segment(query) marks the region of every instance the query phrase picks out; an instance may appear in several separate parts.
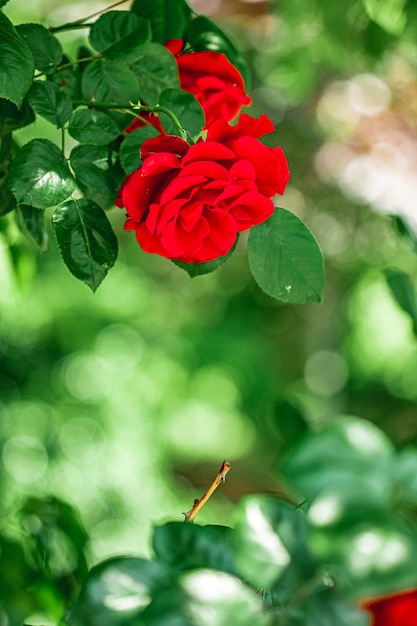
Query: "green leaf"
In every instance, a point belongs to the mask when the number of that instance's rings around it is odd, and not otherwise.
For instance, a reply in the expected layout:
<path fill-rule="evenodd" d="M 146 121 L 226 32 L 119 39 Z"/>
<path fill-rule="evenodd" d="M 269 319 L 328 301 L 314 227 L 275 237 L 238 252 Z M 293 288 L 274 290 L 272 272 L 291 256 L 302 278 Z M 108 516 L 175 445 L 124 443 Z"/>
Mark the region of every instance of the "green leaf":
<path fill-rule="evenodd" d="M 103 59 L 90 62 L 82 75 L 82 90 L 84 98 L 115 105 L 127 104 L 130 102 L 137 102 L 139 99 L 139 87 L 134 73 L 124 64 L 119 62 Z"/>
<path fill-rule="evenodd" d="M 399 35 L 403 32 L 407 22 L 407 18 L 404 9 L 407 0 L 361 0 L 364 8 L 370 19 L 376 23 L 387 32 L 393 35 Z"/>
<path fill-rule="evenodd" d="M 19 226 L 23 232 L 29 236 L 32 241 L 36 244 L 42 253 L 46 252 L 48 248 L 48 235 L 45 226 L 45 216 L 43 211 L 32 206 L 20 204 L 16 206 L 16 213 Z"/>
<path fill-rule="evenodd" d="M 282 470 L 292 488 L 311 503 L 317 498 L 329 497 L 334 498 L 334 516 L 351 515 L 367 515 L 365 509 L 381 510 L 387 506 L 390 496 L 393 446 L 382 432 L 370 422 L 349 416 L 342 416 L 329 425 L 318 431 L 307 433 L 295 447 L 290 451 L 284 464 Z"/>
<path fill-rule="evenodd" d="M 204 114 L 200 105 L 192 94 L 187 92 L 175 89 L 170 89 L 163 91 L 160 97 L 160 105 L 166 107 L 174 113 L 183 128 L 189 133 L 191 137 L 196 137 L 201 131 L 204 125 Z M 179 131 L 169 117 L 165 113 L 160 113 L 161 122 L 167 134 L 175 135 L 179 135 Z"/>
<path fill-rule="evenodd" d="M 188 273 L 191 278 L 192 278 L 210 273 L 218 269 L 230 258 L 234 251 L 236 247 L 238 239 L 237 238 L 230 251 L 226 255 L 219 257 L 213 261 L 200 263 L 187 263 L 179 261 L 174 260 L 173 263 Z"/>
<path fill-rule="evenodd" d="M 35 121 L 35 116 L 27 98 L 24 99 L 20 109 L 12 102 L 4 98 L 0 98 L 0 137 L 6 135 L 12 131 L 30 124 Z"/>
<path fill-rule="evenodd" d="M 71 626 L 126 626 L 133 624 L 133 620 L 142 613 L 145 607 L 150 603 L 153 590 L 165 583 L 166 574 L 163 568 L 157 563 L 138 558 L 116 557 L 105 561 L 94 567 L 89 573 L 78 599 L 72 608 L 66 621 Z"/>
<path fill-rule="evenodd" d="M 401 308 L 408 314 L 412 321 L 414 334 L 417 334 L 417 299 L 415 289 L 408 275 L 404 272 L 393 270 L 386 270 L 385 273 L 386 280 L 393 296 Z"/>
<path fill-rule="evenodd" d="M 195 571 L 183 573 L 179 578 L 176 585 L 158 590 L 150 606 L 146 608 L 143 617 L 146 626 L 229 626 L 233 625 L 244 626 L 267 626 L 270 622 L 270 617 L 262 609 L 262 601 L 255 591 L 246 586 L 241 580 L 227 573 L 208 569 L 199 569 Z"/>
<path fill-rule="evenodd" d="M 201 567 L 206 567 L 234 573 L 235 569 L 232 560 L 229 535 L 232 529 L 222 526 L 211 525 L 203 526 L 181 522 L 172 522 L 156 527 L 153 536 L 153 547 L 158 560 L 169 565 L 176 571 Z"/>
<path fill-rule="evenodd" d="M 254 585 L 263 588 L 274 588 L 278 590 L 282 599 L 289 600 L 303 582 L 313 576 L 316 565 L 306 546 L 308 526 L 305 514 L 273 496 L 256 495 L 244 498 L 240 501 L 235 514 L 233 550 L 235 564 L 240 575 Z"/>
<path fill-rule="evenodd" d="M 0 97 L 9 100 L 19 107 L 21 106 L 25 95 L 31 84 L 35 67 L 32 54 L 30 50 L 23 39 L 5 15 L 0 11 Z"/>
<path fill-rule="evenodd" d="M 9 189 L 6 184 L 2 184 L 4 185 L 0 185 L 0 218 L 15 209 L 16 205 L 16 200 L 14 196 Z"/>
<path fill-rule="evenodd" d="M 67 199 L 75 189 L 75 181 L 70 172 L 65 158 L 57 146 L 47 139 L 34 139 L 21 147 L 11 165 L 9 183 L 11 189 L 19 203 L 32 205 L 39 208 L 47 208 L 59 204 Z"/>
<path fill-rule="evenodd" d="M 111 151 L 106 147 L 85 144 L 74 147 L 70 155 L 70 162 L 78 180 L 84 185 L 102 194 L 115 197 L 118 189 L 118 182 L 113 178 L 111 159 L 110 161 Z"/>
<path fill-rule="evenodd" d="M 153 40 L 162 44 L 166 43 L 169 39 L 182 39 L 188 22 L 191 16 L 191 10 L 184 0 L 154 0 L 151 2 L 145 2 L 142 0 L 134 0 L 131 9 L 132 12 L 150 21 L 152 29 Z"/>
<path fill-rule="evenodd" d="M 140 95 L 140 99 L 150 105 L 158 104 L 161 93 L 167 89 L 180 89 L 177 63 L 173 55 L 163 46 L 157 43 L 151 43 L 146 50 L 144 55 L 136 62 L 132 65 L 132 69 L 138 80 Z"/>
<path fill-rule="evenodd" d="M 120 147 L 120 161 L 123 168 L 128 175 L 139 168 L 142 162 L 140 156 L 140 150 L 142 145 L 145 140 L 159 135 L 159 132 L 153 126 L 145 126 L 128 134 L 124 139 Z"/>
<path fill-rule="evenodd" d="M 82 199 L 68 202 L 57 208 L 52 218 L 52 224 L 61 255 L 65 263 L 72 274 L 91 288 L 94 293 L 109 270 L 114 265 L 117 255 L 117 240 L 104 210 L 91 200 Z"/>
<path fill-rule="evenodd" d="M 250 72 L 246 62 L 234 44 L 214 22 L 204 16 L 199 16 L 189 22 L 188 28 L 185 37 L 187 41 L 195 51 L 211 50 L 225 54 L 231 63 L 239 70 L 243 77 L 245 82 L 246 90 L 250 89 Z"/>
<path fill-rule="evenodd" d="M 28 95 L 28 99 L 30 104 L 37 113 L 51 123 L 59 128 L 63 127 L 70 117 L 72 112 L 72 103 L 71 98 L 54 83 L 49 81 L 34 81 Z"/>
<path fill-rule="evenodd" d="M 16 27 L 18 32 L 24 40 L 30 50 L 33 57 L 36 69 L 46 74 L 50 74 L 54 72 L 56 67 L 60 64 L 63 55 L 63 51 L 60 43 L 54 35 L 46 28 L 39 24 L 21 24 Z"/>
<path fill-rule="evenodd" d="M 395 215 L 393 218 L 394 224 L 398 232 L 403 238 L 411 247 L 413 251 L 417 253 L 417 234 L 414 228 L 401 216 Z"/>
<path fill-rule="evenodd" d="M 129 11 L 109 11 L 100 16 L 100 17 L 91 28 L 89 38 L 91 45 L 106 57 L 113 60 L 120 61 L 134 61 L 140 57 L 150 42 L 152 37 L 150 22 Z"/>
<path fill-rule="evenodd" d="M 273 216 L 265 222 L 251 229 L 248 247 L 248 259 L 251 272 L 258 285 L 270 296 L 283 302 L 296 304 L 321 301 L 324 279 L 324 271 L 322 253 L 313 235 L 300 219 L 290 212 L 281 208 L 277 208 Z"/>
<path fill-rule="evenodd" d="M 274 425 L 278 430 L 286 445 L 291 445 L 299 439 L 303 435 L 309 431 L 309 424 L 300 409 L 285 399 L 276 401 L 273 410 L 273 421 Z"/>
<path fill-rule="evenodd" d="M 69 123 L 68 132 L 73 138 L 82 143 L 88 143 L 98 145 L 105 145 L 111 142 L 117 138 L 119 134 L 118 127 L 111 117 L 104 112 L 95 110 L 85 109 L 79 109 L 73 113 Z"/>

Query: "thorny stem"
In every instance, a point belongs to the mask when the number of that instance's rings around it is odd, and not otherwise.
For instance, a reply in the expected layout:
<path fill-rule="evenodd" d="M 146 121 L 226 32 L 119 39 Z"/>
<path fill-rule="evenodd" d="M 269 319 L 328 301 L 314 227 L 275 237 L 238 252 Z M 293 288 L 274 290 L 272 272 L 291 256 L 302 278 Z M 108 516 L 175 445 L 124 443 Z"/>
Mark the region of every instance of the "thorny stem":
<path fill-rule="evenodd" d="M 224 482 L 227 474 L 231 468 L 230 462 L 224 461 L 221 467 L 214 480 L 210 486 L 200 500 L 196 499 L 191 510 L 185 513 L 185 522 L 193 522 L 196 516 L 220 484 Z"/>
<path fill-rule="evenodd" d="M 124 3 L 128 0 L 119 0 L 111 5 L 88 16 L 84 18 L 81 18 L 73 22 L 70 22 L 60 26 L 54 27 L 49 28 L 50 32 L 55 33 L 64 31 L 69 30 L 89 27 L 89 25 L 85 23 L 90 19 Z"/>

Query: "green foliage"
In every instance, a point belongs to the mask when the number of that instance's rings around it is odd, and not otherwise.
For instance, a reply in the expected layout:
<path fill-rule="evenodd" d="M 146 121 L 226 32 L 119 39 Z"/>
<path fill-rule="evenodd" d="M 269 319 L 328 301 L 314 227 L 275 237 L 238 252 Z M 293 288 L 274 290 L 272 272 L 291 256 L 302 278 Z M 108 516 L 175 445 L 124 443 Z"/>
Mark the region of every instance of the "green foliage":
<path fill-rule="evenodd" d="M 58 128 L 62 128 L 69 119 L 72 113 L 72 102 L 68 94 L 67 94 L 55 84 L 49 81 L 37 81 L 32 84 L 28 94 L 28 100 L 30 105 L 36 113 L 43 117 Z"/>
<path fill-rule="evenodd" d="M 284 302 L 296 304 L 308 302 L 320 302 L 323 287 L 324 275 L 323 261 L 320 249 L 314 237 L 307 227 L 293 214 L 283 209 L 277 208 L 273 216 L 267 221 L 252 229 L 250 234 L 248 252 L 249 263 L 253 276 L 261 288 L 269 295 Z"/>
<path fill-rule="evenodd" d="M 194 138 L 200 133 L 204 124 L 204 115 L 200 105 L 192 94 L 176 89 L 167 89 L 160 94 L 160 105 L 170 109 L 174 114 L 181 124 L 182 128 L 186 129 L 189 135 Z M 173 122 L 165 113 L 161 112 L 160 116 L 162 125 L 167 134 L 176 135 L 180 135 L 180 131 Z"/>
<path fill-rule="evenodd" d="M 86 109 L 78 109 L 71 117 L 68 127 L 68 131 L 70 135 L 81 143 L 97 145 L 105 145 L 111 142 L 117 138 L 119 134 L 119 130 L 113 119 L 107 114 L 101 111 Z"/>
<path fill-rule="evenodd" d="M 153 126 L 145 126 L 132 132 L 125 137 L 120 148 L 120 161 L 123 168 L 128 175 L 140 167 L 141 163 L 140 154 L 140 149 L 144 141 L 152 137 L 158 136 L 158 132 Z"/>
<path fill-rule="evenodd" d="M 63 53 L 61 45 L 54 35 L 52 35 L 48 29 L 39 24 L 22 24 L 16 27 L 18 32 L 26 43 L 33 57 L 35 68 L 41 72 L 48 75 L 54 72 L 62 59 Z"/>
<path fill-rule="evenodd" d="M 94 100 L 98 102 L 105 102 L 110 104 L 127 103 L 131 101 L 136 102 L 139 98 L 139 88 L 133 72 L 123 63 L 116 61 L 104 59 L 99 59 L 91 62 L 87 67 L 82 76 L 82 92 L 84 97 L 88 100 Z"/>
<path fill-rule="evenodd" d="M 32 81 L 34 69 L 34 62 L 33 57 L 29 48 L 16 29 L 4 14 L 0 11 L 0 97 L 11 101 L 18 107 L 20 107 Z"/>
<path fill-rule="evenodd" d="M 169 0 L 155 0 L 151 3 L 146 3 L 139 0 L 134 0 L 131 8 L 132 12 L 150 21 L 152 29 L 153 40 L 163 44 L 172 39 L 179 39 L 183 38 L 184 32 L 191 15 L 190 9 L 184 0 L 178 0 L 174 3 Z"/>
<path fill-rule="evenodd" d="M 135 61 L 141 56 L 151 40 L 151 36 L 150 23 L 129 11 L 110 11 L 100 16 L 91 28 L 89 37 L 92 47 L 103 54 L 103 57 L 117 61 Z"/>
<path fill-rule="evenodd" d="M 132 64 L 132 68 L 137 78 L 139 86 L 139 91 L 141 99 L 150 105 L 155 105 L 159 103 L 159 99 L 163 91 L 170 89 L 180 89 L 178 71 L 175 59 L 171 53 L 163 46 L 157 43 L 151 43 L 139 60 Z"/>

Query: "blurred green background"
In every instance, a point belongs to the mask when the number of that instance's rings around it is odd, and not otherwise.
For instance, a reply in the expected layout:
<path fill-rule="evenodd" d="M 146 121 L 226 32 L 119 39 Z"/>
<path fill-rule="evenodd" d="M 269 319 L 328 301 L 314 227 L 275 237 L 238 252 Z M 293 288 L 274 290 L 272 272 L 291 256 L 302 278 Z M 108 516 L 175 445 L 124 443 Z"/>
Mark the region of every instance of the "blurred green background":
<path fill-rule="evenodd" d="M 124 214 L 117 208 L 108 212 L 120 244 L 119 259 L 95 295 L 66 271 L 51 237 L 48 252 L 41 256 L 7 216 L 0 225 L 0 361 L 1 523 L 4 533 L 15 534 L 15 513 L 26 496 L 54 495 L 76 506 L 90 536 L 89 564 L 115 553 L 150 554 L 149 538 L 153 524 L 178 519 L 205 490 L 225 458 L 233 465 L 227 481 L 199 516 L 200 522 L 228 524 L 237 498 L 244 493 L 262 491 L 285 492 L 276 470 L 289 435 L 282 420 L 297 408 L 313 424 L 340 414 L 354 414 L 377 423 L 398 447 L 417 442 L 417 309 L 414 290 L 417 265 L 417 239 L 412 230 L 404 236 L 404 222 L 393 219 L 395 214 L 417 229 L 417 4 L 400 0 L 390 3 L 392 14 L 371 13 L 378 2 L 354 0 L 331 3 L 309 0 L 283 0 L 276 2 L 198 0 L 196 10 L 215 19 L 241 48 L 252 70 L 253 114 L 269 113 L 278 130 L 267 142 L 284 146 L 293 176 L 285 196 L 277 202 L 302 218 L 316 236 L 325 254 L 327 275 L 323 304 L 287 307 L 263 295 L 249 274 L 244 236 L 235 254 L 220 271 L 192 280 L 169 261 L 142 253 L 130 232 L 123 232 Z M 3 10 L 15 23 L 31 21 L 56 25 L 104 8 L 105 2 L 10 1 Z M 55 140 L 53 127 L 40 120 L 15 134 L 22 143 L 42 133 Z M 69 53 L 84 41 L 79 31 L 59 35 Z"/>

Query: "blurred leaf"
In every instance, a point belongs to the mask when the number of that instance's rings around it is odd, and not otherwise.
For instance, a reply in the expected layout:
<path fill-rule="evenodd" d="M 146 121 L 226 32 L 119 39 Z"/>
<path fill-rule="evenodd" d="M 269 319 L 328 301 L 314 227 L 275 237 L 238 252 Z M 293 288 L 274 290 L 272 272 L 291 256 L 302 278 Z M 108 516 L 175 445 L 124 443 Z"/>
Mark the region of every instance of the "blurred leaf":
<path fill-rule="evenodd" d="M 280 594 L 287 600 L 292 597 L 300 585 L 314 573 L 315 563 L 308 551 L 306 544 L 308 525 L 305 514 L 275 497 L 263 495 L 254 495 L 242 499 L 239 503 L 235 516 L 233 543 L 234 560 L 239 574 L 257 587 L 278 589 Z"/>
<path fill-rule="evenodd" d="M 400 35 L 403 31 L 406 25 L 407 20 L 404 8 L 407 0 L 362 0 L 365 10 L 370 18 L 382 28 L 391 34 L 396 35 Z"/>
<path fill-rule="evenodd" d="M 116 557 L 107 560 L 92 568 L 83 586 L 80 596 L 71 609 L 69 616 L 66 620 L 70 626 L 127 626 L 140 623 L 135 620 L 150 602 L 154 590 L 165 584 L 166 580 L 166 572 L 160 564 L 137 558 L 121 557 Z"/>
<path fill-rule="evenodd" d="M 16 199 L 10 191 L 7 185 L 0 185 L 0 218 L 15 209 L 16 205 Z"/>
<path fill-rule="evenodd" d="M 309 426 L 308 422 L 300 409 L 285 399 L 280 399 L 275 402 L 273 410 L 273 423 L 280 433 L 286 445 L 291 445 L 294 443 L 309 430 Z"/>
<path fill-rule="evenodd" d="M 79 109 L 73 113 L 69 122 L 68 131 L 72 137 L 81 143 L 100 145 L 105 145 L 111 142 L 118 137 L 119 133 L 118 127 L 114 121 L 105 112 L 87 109 Z"/>
<path fill-rule="evenodd" d="M 296 304 L 321 301 L 324 279 L 323 257 L 315 238 L 299 218 L 285 209 L 277 208 L 272 217 L 265 222 L 251 229 L 248 247 L 248 257 L 250 269 L 258 285 L 270 296 L 284 302 Z"/>
<path fill-rule="evenodd" d="M 91 288 L 94 293 L 109 270 L 114 265 L 117 255 L 117 240 L 105 213 L 96 203 L 91 200 L 82 199 L 68 202 L 57 208 L 52 218 L 53 227 L 60 252 L 65 263 L 72 274 Z"/>
<path fill-rule="evenodd" d="M 35 116 L 33 111 L 28 102 L 27 98 L 24 99 L 20 109 L 14 104 L 11 101 L 4 98 L 0 98 L 0 137 L 4 136 L 12 131 L 30 124 L 35 121 Z"/>
<path fill-rule="evenodd" d="M 158 560 L 169 565 L 177 571 L 202 567 L 206 567 L 234 573 L 234 567 L 232 561 L 230 545 L 230 537 L 231 529 L 227 527 L 211 525 L 203 526 L 181 522 L 171 522 L 161 526 L 157 526 L 154 531 L 153 540 L 153 548 Z"/>
<path fill-rule="evenodd" d="M 158 104 L 161 93 L 167 89 L 179 89 L 180 87 L 177 64 L 173 55 L 163 46 L 157 43 L 151 43 L 147 48 L 143 56 L 132 65 L 132 69 L 136 76 L 139 84 L 140 99 L 150 105 Z"/>
<path fill-rule="evenodd" d="M 183 38 L 187 23 L 191 16 L 191 11 L 185 0 L 177 0 L 173 3 L 172 0 L 152 0 L 152 2 L 143 2 L 143 0 L 134 0 L 131 9 L 132 12 L 150 21 L 152 29 L 152 40 L 163 44 L 172 39 L 179 39 Z"/>
<path fill-rule="evenodd" d="M 28 96 L 29 103 L 37 113 L 59 128 L 62 128 L 69 119 L 72 112 L 72 103 L 71 98 L 54 83 L 49 81 L 35 81 L 32 85 L 29 91 Z"/>
<path fill-rule="evenodd" d="M 247 587 L 237 578 L 227 573 L 206 569 L 202 569 L 185 573 L 180 576 L 176 585 L 160 589 L 155 595 L 152 602 L 143 614 L 143 618 L 145 626 L 215 626 L 267 626 L 270 622 L 270 618 L 262 609 L 262 602 L 255 592 Z"/>
<path fill-rule="evenodd" d="M 393 270 L 385 270 L 385 277 L 392 294 L 399 305 L 410 317 L 413 325 L 413 331 L 417 336 L 417 299 L 415 289 L 408 275 L 404 272 Z"/>
<path fill-rule="evenodd" d="M 204 114 L 200 105 L 192 94 L 187 92 L 175 89 L 167 89 L 161 93 L 159 104 L 167 108 L 173 112 L 179 121 L 182 127 L 189 133 L 191 137 L 196 137 L 202 129 L 205 121 Z M 179 135 L 179 131 L 169 117 L 165 114 L 161 112 L 160 117 L 162 125 L 167 134 L 175 135 Z"/>
<path fill-rule="evenodd" d="M 21 24 L 16 27 L 18 32 L 24 40 L 30 50 L 33 57 L 36 69 L 46 74 L 51 74 L 62 60 L 63 52 L 61 45 L 57 38 L 46 28 L 39 24 Z"/>
<path fill-rule="evenodd" d="M 87 144 L 83 144 L 74 147 L 70 155 L 70 159 L 71 165 L 78 180 L 84 185 L 102 194 L 112 197 L 116 196 L 118 185 L 111 168 L 111 153 L 107 147 Z"/>
<path fill-rule="evenodd" d="M 34 67 L 33 57 L 29 48 L 16 29 L 4 14 L 0 11 L 0 98 L 4 98 L 13 102 L 16 106 L 20 107 L 33 79 Z"/>
<path fill-rule="evenodd" d="M 130 11 L 108 11 L 100 16 L 91 28 L 89 38 L 91 45 L 105 57 L 117 61 L 127 61 L 132 62 L 139 58 L 151 41 L 151 30 L 149 21 L 141 18 Z"/>
<path fill-rule="evenodd" d="M 75 189 L 75 182 L 70 172 L 66 161 L 62 153 L 56 145 L 47 139 L 34 139 L 20 148 L 12 162 L 10 172 L 10 187 L 19 203 L 32 205 L 39 208 L 47 208 L 58 204 L 66 200 Z"/>
<path fill-rule="evenodd" d="M 126 105 L 130 102 L 136 102 L 140 99 L 139 88 L 135 75 L 125 64 L 110 60 L 105 59 L 101 60 L 95 60 L 89 63 L 82 76 L 82 90 L 84 98 L 106 103 L 120 105 Z"/>
<path fill-rule="evenodd" d="M 217 270 L 230 258 L 234 251 L 237 245 L 238 237 L 237 237 L 235 242 L 231 249 L 227 254 L 209 262 L 195 263 L 187 263 L 180 261 L 173 260 L 173 263 L 188 273 L 191 278 L 207 274 Z"/>
<path fill-rule="evenodd" d="M 407 221 L 407 220 L 400 216 L 396 215 L 392 217 L 396 228 L 399 233 L 411 246 L 413 250 L 417 253 L 417 234 L 414 229 Z"/>
<path fill-rule="evenodd" d="M 351 602 L 347 601 L 343 596 L 339 595 L 332 589 L 326 589 L 309 597 L 294 613 L 287 624 L 290 626 L 370 626 L 370 620 L 369 616 L 366 612 L 362 611 Z"/>
<path fill-rule="evenodd" d="M 387 508 L 391 499 L 393 446 L 384 434 L 375 426 L 367 421 L 349 416 L 339 416 L 335 421 L 318 431 L 307 433 L 289 453 L 281 469 L 293 489 L 312 504 L 316 498 L 328 498 L 329 506 L 328 519 L 333 514 L 335 519 L 354 512 L 350 507 L 356 502 L 357 509 L 362 510 L 364 516 L 368 515 L 368 507 L 374 506 L 379 510 Z"/>
<path fill-rule="evenodd" d="M 15 541 L 0 535 L 0 607 L 4 608 L 6 612 L 6 617 L 3 622 L 9 626 L 21 626 L 24 620 L 35 608 L 35 604 L 33 596 L 29 590 L 34 572 L 33 568 L 28 563 L 23 547 Z"/>
<path fill-rule="evenodd" d="M 16 206 L 16 212 L 19 226 L 34 242 L 42 253 L 46 252 L 48 248 L 48 235 L 45 226 L 45 216 L 43 211 L 32 206 L 21 204 Z"/>
<path fill-rule="evenodd" d="M 234 44 L 227 36 L 214 22 L 204 16 L 199 16 L 189 22 L 185 38 L 195 51 L 211 50 L 225 54 L 231 63 L 239 70 L 243 77 L 245 82 L 246 90 L 249 90 L 251 86 L 251 80 L 248 65 Z"/>
<path fill-rule="evenodd" d="M 417 507 L 417 451 L 415 447 L 410 446 L 400 451 L 396 457 L 395 472 L 393 477 L 396 485 L 394 492 L 397 505 L 401 505 L 401 503 L 411 504 L 413 507 Z"/>
<path fill-rule="evenodd" d="M 160 134 L 154 127 L 147 125 L 130 133 L 124 138 L 120 147 L 120 161 L 123 168 L 128 175 L 139 168 L 142 162 L 140 156 L 140 150 L 142 145 L 145 140 L 159 135 Z"/>

